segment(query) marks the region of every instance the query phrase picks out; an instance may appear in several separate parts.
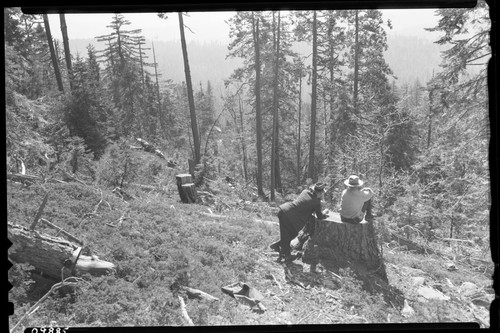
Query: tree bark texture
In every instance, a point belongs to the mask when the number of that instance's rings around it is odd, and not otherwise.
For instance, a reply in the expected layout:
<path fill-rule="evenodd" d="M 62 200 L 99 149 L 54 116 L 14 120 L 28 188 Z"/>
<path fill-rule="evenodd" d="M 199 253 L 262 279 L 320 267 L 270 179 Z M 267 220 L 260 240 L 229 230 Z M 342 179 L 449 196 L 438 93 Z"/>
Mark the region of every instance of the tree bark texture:
<path fill-rule="evenodd" d="M 81 248 L 68 241 L 61 238 L 45 235 L 21 226 L 8 223 L 8 239 L 13 243 L 9 249 L 8 256 L 11 261 L 17 263 L 28 263 L 35 267 L 35 269 L 43 275 L 57 280 L 61 279 L 62 274 L 66 277 L 73 275 L 71 271 L 87 272 L 93 275 L 101 275 L 110 272 L 115 268 L 114 264 L 99 259 L 95 257 L 80 255 Z"/>

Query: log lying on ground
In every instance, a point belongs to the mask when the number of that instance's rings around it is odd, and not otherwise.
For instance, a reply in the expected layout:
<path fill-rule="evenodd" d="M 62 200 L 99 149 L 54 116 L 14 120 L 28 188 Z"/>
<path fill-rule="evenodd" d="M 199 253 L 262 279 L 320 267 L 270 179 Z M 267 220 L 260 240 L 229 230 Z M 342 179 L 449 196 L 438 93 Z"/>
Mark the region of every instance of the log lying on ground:
<path fill-rule="evenodd" d="M 80 254 L 81 248 L 64 239 L 43 234 L 36 231 L 31 231 L 25 227 L 8 223 L 8 238 L 13 244 L 10 248 L 8 254 L 10 261 L 17 263 L 28 263 L 35 267 L 36 270 L 46 276 L 60 281 L 62 273 L 66 277 L 70 275 L 75 271 L 82 272 L 87 272 L 93 275 L 101 275 L 112 271 L 116 267 L 112 263 L 101 260 L 96 257 L 85 256 Z"/>
<path fill-rule="evenodd" d="M 375 230 L 372 222 L 364 221 L 358 224 L 342 223 L 338 213 L 330 213 L 329 218 L 322 220 L 316 220 L 314 234 L 304 243 L 302 260 L 309 264 L 321 263 L 324 267 L 333 272 L 337 272 L 341 269 L 349 268 L 363 283 L 366 290 L 383 294 L 386 300 L 398 306 L 402 306 L 404 299 L 401 292 L 389 285 L 384 262 L 378 246 Z"/>
<path fill-rule="evenodd" d="M 7 180 L 18 182 L 25 184 L 33 184 L 38 182 L 42 182 L 46 181 L 52 183 L 66 183 L 66 182 L 59 180 L 51 178 L 46 179 L 42 179 L 41 177 L 31 175 L 21 174 L 11 173 L 7 173 Z"/>

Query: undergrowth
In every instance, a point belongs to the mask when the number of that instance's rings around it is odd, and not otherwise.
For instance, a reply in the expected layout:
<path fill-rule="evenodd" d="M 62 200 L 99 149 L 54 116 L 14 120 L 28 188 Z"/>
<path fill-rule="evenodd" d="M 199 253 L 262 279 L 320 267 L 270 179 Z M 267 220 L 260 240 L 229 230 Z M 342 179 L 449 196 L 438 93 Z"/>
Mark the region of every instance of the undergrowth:
<path fill-rule="evenodd" d="M 214 303 L 192 299 L 186 302 L 186 308 L 195 325 L 207 325 L 215 323 L 225 325 L 237 325 L 248 322 L 247 312 L 236 306 L 235 300 L 222 293 L 220 288 L 235 282 L 258 281 L 264 290 L 277 287 L 262 277 L 270 273 L 262 268 L 261 254 L 278 235 L 277 231 L 262 223 L 256 223 L 255 219 L 271 220 L 275 218 L 276 207 L 260 203 L 238 199 L 232 189 L 220 190 L 218 200 L 233 200 L 235 207 L 222 209 L 220 219 L 202 214 L 209 212 L 210 205 L 181 203 L 176 192 L 174 196 L 158 191 L 146 192 L 131 188 L 124 188 L 133 198 L 126 200 L 107 189 L 75 183 L 62 184 L 52 183 L 27 186 L 9 183 L 7 192 L 8 222 L 29 227 L 45 195 L 49 192 L 49 199 L 42 216 L 85 242 L 85 252 L 117 265 L 114 274 L 98 277 L 81 274 L 82 281 L 75 288 L 54 293 L 23 321 L 22 326 L 46 326 L 53 322 L 60 326 L 183 326 L 175 285 L 182 284 L 201 290 L 221 299 Z M 362 288 L 360 282 L 347 270 L 340 272 L 344 279 L 329 292 L 303 291 L 298 302 L 290 295 L 280 295 L 289 308 L 282 307 L 298 318 L 307 318 L 314 323 L 362 323 L 459 321 L 467 314 L 455 306 L 446 306 L 442 302 L 414 303 L 415 316 L 406 319 L 379 295 L 369 293 Z M 463 282 L 480 280 L 479 275 L 469 271 L 450 272 L 442 265 L 443 261 L 438 258 L 386 250 L 383 255 L 387 263 L 426 272 L 437 280 L 448 279 L 458 286 Z M 15 314 L 9 318 L 14 325 L 44 293 L 40 291 L 32 298 L 36 279 L 29 265 L 16 264 L 9 270 L 9 279 L 13 286 L 9 296 L 15 307 Z M 304 303 L 305 299 L 321 309 L 319 313 L 309 317 L 310 311 Z M 38 223 L 36 230 L 53 235 L 58 232 Z M 390 281 L 400 288 L 404 288 L 408 281 Z M 329 297 L 330 293 L 335 296 L 335 302 Z"/>

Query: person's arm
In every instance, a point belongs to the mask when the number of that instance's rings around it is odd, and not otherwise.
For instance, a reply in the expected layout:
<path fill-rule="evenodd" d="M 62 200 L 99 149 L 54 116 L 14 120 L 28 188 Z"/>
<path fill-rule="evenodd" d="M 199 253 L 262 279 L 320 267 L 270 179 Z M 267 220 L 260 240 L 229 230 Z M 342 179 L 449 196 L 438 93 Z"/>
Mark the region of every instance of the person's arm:
<path fill-rule="evenodd" d="M 363 188 L 361 191 L 363 195 L 364 201 L 368 201 L 369 200 L 374 196 L 374 191 L 373 193 L 372 189 L 367 187 L 368 188 Z"/>
<path fill-rule="evenodd" d="M 318 197 L 317 204 L 315 204 L 314 211 L 318 219 L 324 219 L 328 216 L 324 214 L 323 215 L 321 205 L 321 201 Z"/>

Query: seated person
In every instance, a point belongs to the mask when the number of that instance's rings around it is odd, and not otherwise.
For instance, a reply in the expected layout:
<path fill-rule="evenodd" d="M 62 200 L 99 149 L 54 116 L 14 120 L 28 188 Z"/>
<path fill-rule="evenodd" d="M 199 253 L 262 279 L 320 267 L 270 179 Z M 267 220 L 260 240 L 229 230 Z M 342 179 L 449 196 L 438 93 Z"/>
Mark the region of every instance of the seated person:
<path fill-rule="evenodd" d="M 348 188 L 342 192 L 340 207 L 341 222 L 354 223 L 360 223 L 365 217 L 369 220 L 373 218 L 371 210 L 372 206 L 372 198 L 374 195 L 373 191 L 369 188 L 362 188 L 363 182 L 357 175 L 351 175 L 344 183 Z"/>

